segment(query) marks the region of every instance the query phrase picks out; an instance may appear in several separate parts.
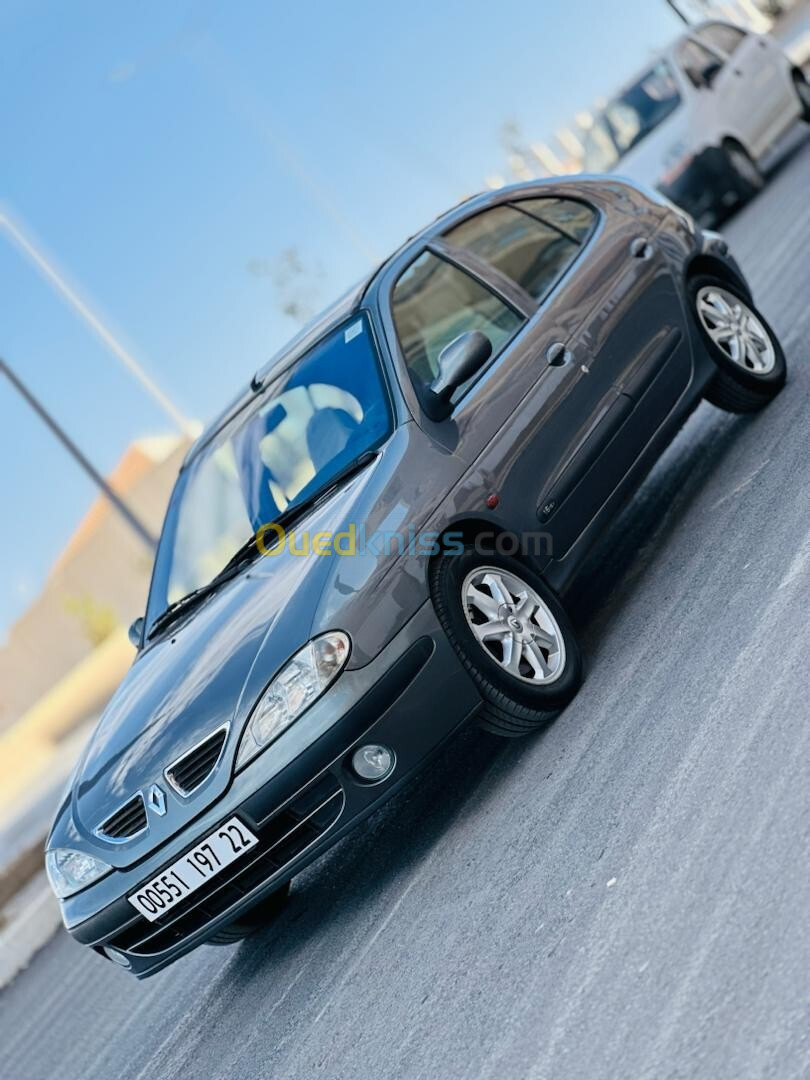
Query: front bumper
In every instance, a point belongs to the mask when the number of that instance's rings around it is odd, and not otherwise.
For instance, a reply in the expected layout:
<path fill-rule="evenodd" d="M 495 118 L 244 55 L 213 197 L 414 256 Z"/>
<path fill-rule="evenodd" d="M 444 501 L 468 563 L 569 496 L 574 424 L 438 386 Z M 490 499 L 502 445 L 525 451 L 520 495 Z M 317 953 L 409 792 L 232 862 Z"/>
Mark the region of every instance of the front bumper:
<path fill-rule="evenodd" d="M 392 795 L 477 708 L 481 700 L 439 625 L 428 602 L 375 660 L 364 668 L 344 673 L 338 683 L 355 678 L 364 691 L 338 721 L 266 782 L 246 793 L 245 775 L 260 775 L 258 768 L 244 770 L 221 800 L 160 850 L 136 866 L 112 874 L 62 904 L 66 927 L 75 939 L 114 959 L 141 979 L 155 973 L 200 944 L 294 876 Z M 152 924 L 138 914 L 125 898 L 196 844 L 234 813 L 260 838 L 257 846 Z M 359 781 L 348 765 L 355 748 L 371 741 L 394 749 L 398 766 L 386 781 L 372 785 Z M 272 747 L 256 760 L 272 755 Z"/>

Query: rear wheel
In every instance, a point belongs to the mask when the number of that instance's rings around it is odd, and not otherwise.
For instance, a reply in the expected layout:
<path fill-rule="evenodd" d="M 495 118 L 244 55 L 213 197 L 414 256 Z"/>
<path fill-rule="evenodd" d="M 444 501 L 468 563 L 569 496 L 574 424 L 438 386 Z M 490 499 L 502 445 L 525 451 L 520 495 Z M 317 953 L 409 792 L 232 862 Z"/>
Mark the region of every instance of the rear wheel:
<path fill-rule="evenodd" d="M 810 124 L 810 83 L 802 71 L 796 69 L 793 73 L 793 80 L 802 111 L 802 119 Z"/>
<path fill-rule="evenodd" d="M 451 643 L 482 696 L 481 727 L 505 738 L 525 735 L 546 725 L 576 694 L 582 679 L 581 656 L 574 631 L 559 599 L 533 570 L 514 557 L 492 553 L 483 554 L 471 547 L 456 555 L 445 555 L 431 569 L 431 591 L 437 615 Z"/>
<path fill-rule="evenodd" d="M 751 200 L 765 186 L 765 180 L 763 174 L 746 149 L 739 143 L 729 140 L 724 143 L 724 151 L 731 184 L 740 203 L 744 204 Z"/>
<path fill-rule="evenodd" d="M 786 358 L 776 334 L 748 297 L 731 285 L 706 276 L 699 276 L 689 283 L 696 318 L 718 371 L 705 391 L 705 398 L 724 410 L 737 413 L 756 412 L 766 405 L 783 389 L 787 374 Z"/>
<path fill-rule="evenodd" d="M 286 904 L 290 892 L 291 882 L 287 882 L 268 898 L 262 901 L 252 908 L 240 918 L 222 928 L 205 942 L 206 944 L 218 946 L 234 944 L 258 932 L 281 913 Z"/>

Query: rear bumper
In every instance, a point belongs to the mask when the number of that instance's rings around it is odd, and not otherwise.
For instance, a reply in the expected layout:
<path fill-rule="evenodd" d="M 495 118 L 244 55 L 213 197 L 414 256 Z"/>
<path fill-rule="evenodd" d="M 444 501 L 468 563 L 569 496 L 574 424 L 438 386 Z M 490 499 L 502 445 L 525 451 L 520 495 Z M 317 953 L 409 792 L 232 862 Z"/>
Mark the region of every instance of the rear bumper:
<path fill-rule="evenodd" d="M 218 823 L 236 814 L 260 838 L 257 846 L 153 924 L 139 915 L 125 897 L 157 874 L 152 857 L 146 866 L 113 873 L 74 899 L 96 897 L 93 915 L 76 922 L 77 907 L 66 901 L 63 911 L 72 937 L 115 960 L 141 979 L 155 973 L 206 940 L 303 869 L 388 798 L 474 713 L 481 699 L 442 631 L 428 602 L 371 665 L 340 677 L 363 680 L 364 692 L 350 709 L 329 729 L 272 778 L 236 801 L 227 797 L 167 845 L 161 865 L 168 866 L 217 827 Z M 368 741 L 392 747 L 397 765 L 390 778 L 376 786 L 361 782 L 348 766 L 354 749 Z M 107 902 L 99 908 L 97 891 L 103 887 Z"/>

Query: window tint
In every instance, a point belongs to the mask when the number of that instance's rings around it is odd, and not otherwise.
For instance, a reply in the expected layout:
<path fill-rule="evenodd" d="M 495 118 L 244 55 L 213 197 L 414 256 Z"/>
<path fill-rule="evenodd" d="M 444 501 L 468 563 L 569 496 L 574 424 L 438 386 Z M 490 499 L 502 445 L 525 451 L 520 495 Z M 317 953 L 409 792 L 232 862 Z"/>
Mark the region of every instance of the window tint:
<path fill-rule="evenodd" d="M 393 292 L 392 311 L 399 340 L 411 377 L 418 390 L 427 386 L 438 373 L 438 357 L 443 348 L 465 331 L 479 330 L 486 334 L 493 346 L 493 355 L 497 354 L 522 324 L 522 318 L 474 278 L 431 253 L 424 253 L 401 276 Z M 455 393 L 453 400 L 457 400 L 466 389 L 466 384 Z"/>
<path fill-rule="evenodd" d="M 675 75 L 670 64 L 665 61 L 660 61 L 606 107 L 604 115 L 613 132 L 614 140 L 622 156 L 640 142 L 677 109 L 682 101 Z"/>
<path fill-rule="evenodd" d="M 530 213 L 545 223 L 558 229 L 574 240 L 581 244 L 588 238 L 596 223 L 596 213 L 590 206 L 573 200 L 554 198 L 525 199 L 515 204 L 522 210 Z"/>
<path fill-rule="evenodd" d="M 516 282 L 536 300 L 542 300 L 577 256 L 580 245 L 573 239 L 535 217 L 504 204 L 464 222 L 446 234 L 445 239 L 455 246 L 468 249 Z"/>
<path fill-rule="evenodd" d="M 687 39 L 681 45 L 678 52 L 678 58 L 687 76 L 696 87 L 703 85 L 703 71 L 712 66 L 722 66 L 722 60 L 718 55 L 691 39 Z"/>
<path fill-rule="evenodd" d="M 712 23 L 698 30 L 698 36 L 708 44 L 728 55 L 732 55 L 746 37 L 746 33 L 740 28 L 725 23 Z"/>
<path fill-rule="evenodd" d="M 159 546 L 148 608 L 148 623 L 171 602 L 208 583 L 260 526 L 276 521 L 279 514 L 327 487 L 340 469 L 380 443 L 391 429 L 390 406 L 377 352 L 366 315 L 357 315 L 316 345 L 280 375 L 191 460 L 178 479 Z"/>

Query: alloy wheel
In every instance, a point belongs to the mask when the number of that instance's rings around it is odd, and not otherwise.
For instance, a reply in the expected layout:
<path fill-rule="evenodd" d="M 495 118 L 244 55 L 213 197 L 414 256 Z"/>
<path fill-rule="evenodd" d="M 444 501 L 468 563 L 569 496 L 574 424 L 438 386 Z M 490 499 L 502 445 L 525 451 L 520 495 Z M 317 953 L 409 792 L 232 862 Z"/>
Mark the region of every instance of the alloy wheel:
<path fill-rule="evenodd" d="M 718 286 L 705 286 L 698 291 L 696 298 L 697 312 L 703 328 L 717 347 L 734 363 L 751 373 L 764 376 L 772 371 L 776 362 L 776 354 L 771 337 L 760 319 L 738 296 Z"/>
<path fill-rule="evenodd" d="M 540 595 L 518 575 L 496 567 L 481 567 L 468 574 L 462 585 L 462 604 L 467 623 L 482 649 L 508 674 L 530 685 L 545 686 L 559 678 L 565 668 L 566 656 L 564 639 L 556 620 Z"/>

